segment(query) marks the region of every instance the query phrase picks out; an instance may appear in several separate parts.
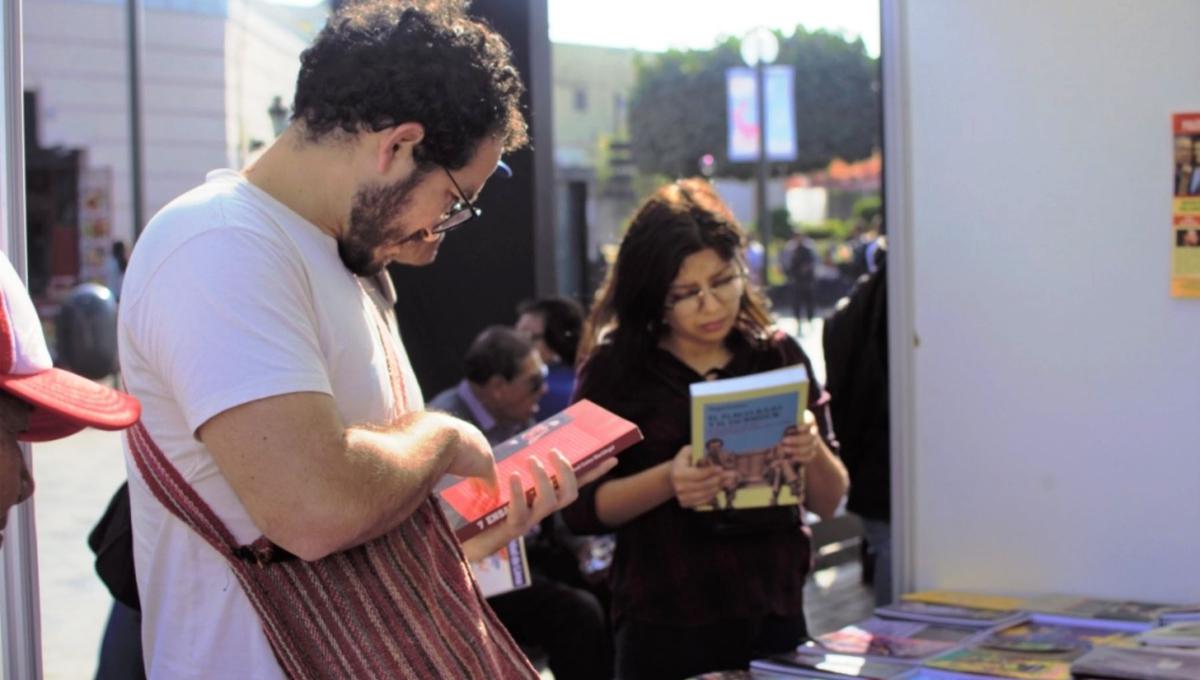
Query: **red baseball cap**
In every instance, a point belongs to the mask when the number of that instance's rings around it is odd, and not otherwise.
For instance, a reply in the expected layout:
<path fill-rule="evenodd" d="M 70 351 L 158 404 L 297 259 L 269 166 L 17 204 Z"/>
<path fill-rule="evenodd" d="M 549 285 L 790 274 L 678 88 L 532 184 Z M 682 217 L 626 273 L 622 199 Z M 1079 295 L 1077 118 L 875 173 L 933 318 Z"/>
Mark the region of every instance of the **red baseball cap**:
<path fill-rule="evenodd" d="M 90 426 L 106 430 L 124 429 L 136 422 L 140 416 L 141 408 L 136 398 L 70 372 L 53 367 L 40 322 L 27 291 L 6 255 L 0 259 L 0 388 L 32 406 L 27 429 L 18 434 L 18 439 L 32 442 L 47 441 L 64 437 Z"/>

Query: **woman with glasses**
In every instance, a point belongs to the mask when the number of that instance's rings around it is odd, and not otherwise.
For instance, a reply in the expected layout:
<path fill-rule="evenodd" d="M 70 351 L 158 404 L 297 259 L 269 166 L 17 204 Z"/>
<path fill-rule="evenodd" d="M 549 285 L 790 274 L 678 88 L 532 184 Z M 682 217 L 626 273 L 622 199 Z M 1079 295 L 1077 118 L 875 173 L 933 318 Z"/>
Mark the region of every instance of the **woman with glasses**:
<path fill-rule="evenodd" d="M 577 398 L 587 398 L 638 424 L 646 440 L 620 455 L 615 471 L 580 492 L 579 501 L 562 511 L 569 525 L 579 533 L 617 532 L 617 546 L 611 573 L 613 619 L 616 630 L 618 678 L 682 678 L 713 670 L 745 669 L 752 658 L 793 649 L 806 636 L 802 592 L 811 559 L 809 539 L 796 506 L 699 513 L 693 508 L 713 502 L 729 473 L 719 466 L 691 464 L 688 384 L 704 380 L 750 374 L 801 363 L 812 373 L 808 359 L 793 339 L 773 329 L 761 293 L 747 282 L 743 233 L 729 210 L 706 181 L 689 178 L 659 189 L 637 210 L 585 326 Z M 826 400 L 815 382 L 809 389 L 810 410 L 800 431 L 780 443 L 787 456 L 806 465 L 806 507 L 825 518 L 834 512 L 847 488 L 847 472 L 835 456 Z"/>

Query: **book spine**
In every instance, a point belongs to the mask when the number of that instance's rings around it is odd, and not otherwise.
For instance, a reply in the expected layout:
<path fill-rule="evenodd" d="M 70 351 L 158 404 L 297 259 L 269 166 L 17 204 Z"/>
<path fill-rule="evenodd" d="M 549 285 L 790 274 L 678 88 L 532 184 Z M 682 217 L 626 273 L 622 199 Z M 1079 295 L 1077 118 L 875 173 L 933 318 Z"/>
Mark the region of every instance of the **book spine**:
<path fill-rule="evenodd" d="M 577 476 L 586 473 L 617 452 L 625 449 L 641 441 L 642 437 L 638 429 L 633 428 L 611 443 L 584 457 L 572 466 Z"/>

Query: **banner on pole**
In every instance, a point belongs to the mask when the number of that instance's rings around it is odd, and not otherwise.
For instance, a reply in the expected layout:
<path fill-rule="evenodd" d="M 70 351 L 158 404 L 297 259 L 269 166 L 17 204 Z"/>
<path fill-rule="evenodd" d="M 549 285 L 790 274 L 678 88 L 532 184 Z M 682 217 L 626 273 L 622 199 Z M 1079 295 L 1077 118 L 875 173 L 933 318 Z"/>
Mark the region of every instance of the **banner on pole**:
<path fill-rule="evenodd" d="M 753 162 L 758 160 L 759 128 L 756 79 L 754 68 L 734 67 L 726 70 L 728 134 L 728 159 L 733 162 Z M 788 162 L 795 160 L 797 153 L 797 141 L 795 121 L 794 68 L 786 65 L 766 66 L 764 75 L 766 100 L 766 140 L 768 160 Z"/>

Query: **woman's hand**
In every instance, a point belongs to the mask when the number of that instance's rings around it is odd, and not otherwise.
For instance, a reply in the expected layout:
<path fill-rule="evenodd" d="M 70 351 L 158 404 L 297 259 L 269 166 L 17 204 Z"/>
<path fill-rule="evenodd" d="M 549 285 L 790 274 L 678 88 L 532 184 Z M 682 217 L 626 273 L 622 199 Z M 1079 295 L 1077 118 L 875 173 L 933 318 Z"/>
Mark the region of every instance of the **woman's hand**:
<path fill-rule="evenodd" d="M 508 479 L 510 498 L 509 511 L 504 521 L 463 542 L 463 548 L 468 560 L 477 561 L 495 552 L 514 539 L 525 534 L 547 516 L 575 501 L 578 496 L 578 488 L 599 478 L 614 468 L 617 462 L 615 457 L 605 461 L 578 478 L 574 472 L 569 461 L 559 451 L 554 451 L 550 461 L 555 472 L 549 474 L 544 463 L 535 456 L 531 456 L 527 464 L 527 472 L 534 480 L 534 488 L 529 496 L 525 495 L 520 474 L 514 471 Z"/>
<path fill-rule="evenodd" d="M 796 463 L 805 464 L 811 462 L 818 454 L 821 441 L 815 418 L 811 412 L 805 410 L 803 420 L 799 427 L 789 427 L 777 446 L 785 459 Z"/>
<path fill-rule="evenodd" d="M 711 504 L 727 482 L 736 481 L 736 472 L 723 470 L 720 466 L 706 465 L 697 466 L 692 463 L 691 445 L 681 448 L 673 460 L 670 475 L 670 482 L 676 498 L 682 507 L 691 508 Z"/>

